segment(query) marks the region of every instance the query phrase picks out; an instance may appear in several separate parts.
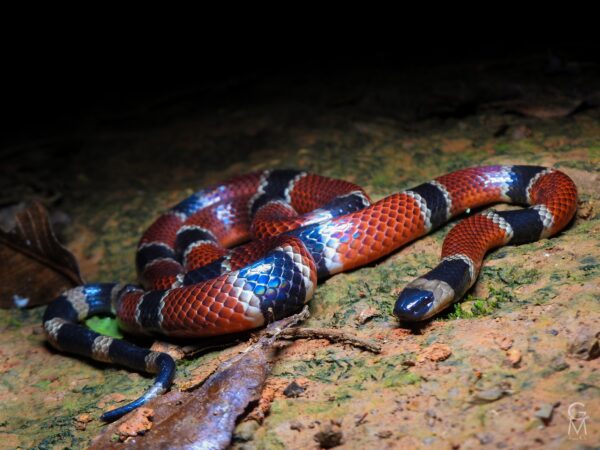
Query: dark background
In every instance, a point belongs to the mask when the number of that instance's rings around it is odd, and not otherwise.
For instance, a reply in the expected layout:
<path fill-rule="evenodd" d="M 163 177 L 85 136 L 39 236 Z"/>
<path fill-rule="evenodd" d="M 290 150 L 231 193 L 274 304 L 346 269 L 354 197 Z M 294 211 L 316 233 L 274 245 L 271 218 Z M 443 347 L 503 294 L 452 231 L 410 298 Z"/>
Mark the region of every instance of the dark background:
<path fill-rule="evenodd" d="M 479 65 L 494 62 L 501 65 L 505 74 L 521 71 L 525 61 L 536 61 L 540 82 L 549 77 L 572 77 L 579 74 L 582 68 L 600 63 L 600 45 L 597 39 L 566 39 L 532 40 L 528 38 L 481 39 L 479 34 L 461 40 L 442 35 L 431 41 L 402 38 L 364 43 L 348 41 L 342 38 L 324 43 L 313 41 L 288 43 L 274 35 L 270 41 L 245 40 L 243 36 L 231 42 L 221 41 L 219 36 L 198 36 L 197 40 L 174 41 L 146 40 L 142 37 L 122 43 L 116 42 L 79 42 L 75 33 L 59 42 L 53 40 L 46 42 L 43 36 L 31 43 L 27 49 L 8 47 L 4 57 L 4 79 L 1 90 L 4 131 L 0 144 L 9 144 L 78 127 L 91 117 L 122 111 L 169 93 L 193 94 L 189 103 L 194 104 L 197 112 L 207 111 L 229 102 L 268 102 L 263 88 L 257 99 L 256 86 L 280 86 L 267 94 L 284 102 L 289 89 L 304 82 L 345 83 L 361 82 L 366 78 L 410 71 L 416 82 L 422 73 L 443 83 L 447 75 L 442 69 L 451 65 L 464 67 L 465 72 L 477 71 Z"/>

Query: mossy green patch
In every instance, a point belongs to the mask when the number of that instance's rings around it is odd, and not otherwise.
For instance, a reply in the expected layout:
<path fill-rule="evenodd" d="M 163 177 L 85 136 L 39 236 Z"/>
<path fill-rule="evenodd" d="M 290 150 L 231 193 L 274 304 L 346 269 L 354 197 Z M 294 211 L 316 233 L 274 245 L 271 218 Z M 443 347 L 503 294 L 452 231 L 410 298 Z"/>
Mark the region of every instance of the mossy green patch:
<path fill-rule="evenodd" d="M 286 446 L 279 438 L 276 432 L 272 431 L 267 431 L 264 435 L 259 444 L 256 446 L 257 450 L 285 450 Z"/>
<path fill-rule="evenodd" d="M 497 289 L 490 287 L 488 298 L 477 297 L 470 294 L 463 300 L 455 304 L 452 311 L 446 317 L 451 320 L 456 319 L 468 319 L 490 315 L 500 308 L 503 303 L 512 301 L 514 297 L 511 292 L 505 289 Z"/>
<path fill-rule="evenodd" d="M 313 359 L 293 362 L 282 367 L 275 367 L 273 375 L 294 379 L 300 374 L 309 379 L 322 383 L 333 385 L 343 381 L 344 390 L 336 389 L 331 393 L 332 397 L 339 398 L 339 402 L 350 398 L 350 392 L 362 391 L 368 386 L 374 383 L 383 383 L 388 387 L 414 384 L 421 379 L 410 372 L 409 368 L 403 365 L 405 361 L 414 359 L 414 355 L 409 353 L 383 358 L 367 359 L 360 357 L 339 356 L 337 349 L 328 349 L 318 352 Z"/>
<path fill-rule="evenodd" d="M 516 266 L 507 267 L 501 266 L 496 266 L 492 267 L 488 266 L 482 268 L 481 275 L 481 279 L 493 281 L 498 280 L 505 284 L 508 288 L 513 289 L 519 286 L 532 284 L 540 278 L 540 273 L 536 268 L 526 269 Z"/>
<path fill-rule="evenodd" d="M 420 382 L 422 378 L 418 375 L 414 373 L 407 370 L 399 370 L 385 376 L 382 381 L 382 385 L 387 388 L 395 388 L 410 385 L 416 384 Z"/>
<path fill-rule="evenodd" d="M 37 382 L 31 385 L 33 386 L 40 389 L 44 390 L 48 390 L 49 387 L 51 383 L 51 381 L 47 380 L 42 380 L 38 382 Z"/>
<path fill-rule="evenodd" d="M 554 165 L 558 168 L 570 168 L 577 169 L 590 172 L 595 172 L 600 171 L 600 168 L 597 167 L 597 165 L 591 162 L 579 160 L 562 160 L 564 161 L 559 161 Z"/>
<path fill-rule="evenodd" d="M 554 298 L 558 295 L 558 291 L 554 287 L 550 286 L 546 286 L 539 289 L 534 292 L 531 296 L 530 301 L 537 305 L 542 304 Z"/>

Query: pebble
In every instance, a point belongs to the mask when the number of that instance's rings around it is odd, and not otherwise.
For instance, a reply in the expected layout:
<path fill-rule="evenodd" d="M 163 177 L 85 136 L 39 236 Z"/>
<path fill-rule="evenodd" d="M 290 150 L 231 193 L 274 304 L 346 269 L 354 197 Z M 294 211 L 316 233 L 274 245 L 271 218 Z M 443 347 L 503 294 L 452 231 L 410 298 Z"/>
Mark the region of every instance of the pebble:
<path fill-rule="evenodd" d="M 376 436 L 381 439 L 387 439 L 391 437 L 392 436 L 392 432 L 388 430 L 383 430 L 376 433 Z"/>
<path fill-rule="evenodd" d="M 451 388 L 448 392 L 448 397 L 451 398 L 455 398 L 459 396 L 460 394 L 460 389 L 459 389 L 455 387 L 453 388 Z"/>
<path fill-rule="evenodd" d="M 553 414 L 554 406 L 553 404 L 545 403 L 541 405 L 540 405 L 534 415 L 538 418 L 542 420 L 546 426 L 550 421 L 551 419 Z"/>
<path fill-rule="evenodd" d="M 568 363 L 566 361 L 564 355 L 558 355 L 552 359 L 550 363 L 550 367 L 555 371 L 561 371 L 566 369 L 570 367 Z"/>
<path fill-rule="evenodd" d="M 90 414 L 82 414 L 80 415 L 74 419 L 75 421 L 75 429 L 79 430 L 80 431 L 85 431 L 87 426 L 87 423 L 91 422 L 93 419 Z"/>
<path fill-rule="evenodd" d="M 371 307 L 367 307 L 361 311 L 356 319 L 357 323 L 362 325 L 368 321 L 372 318 L 379 315 L 379 311 L 376 309 Z"/>
<path fill-rule="evenodd" d="M 479 441 L 481 445 L 486 445 L 491 443 L 492 441 L 493 443 L 493 438 L 491 434 L 489 433 L 477 433 L 476 436 Z"/>
<path fill-rule="evenodd" d="M 428 409 L 425 414 L 427 418 L 427 424 L 429 427 L 433 427 L 435 424 L 435 419 L 437 418 L 437 414 L 435 410 L 431 409 Z"/>
<path fill-rule="evenodd" d="M 304 393 L 306 389 L 300 385 L 295 381 L 292 381 L 291 383 L 287 385 L 285 389 L 283 390 L 283 394 L 287 397 L 298 397 L 303 393 Z"/>
<path fill-rule="evenodd" d="M 498 400 L 504 396 L 507 392 L 503 389 L 496 387 L 487 390 L 476 392 L 472 398 L 472 402 L 480 404 L 485 403 L 489 403 Z"/>
<path fill-rule="evenodd" d="M 570 355 L 576 358 L 584 360 L 591 360 L 600 356 L 600 332 L 594 332 L 590 327 L 584 327 L 579 330 L 573 339 L 568 345 L 568 349 L 567 350 Z"/>
<path fill-rule="evenodd" d="M 519 350 L 515 349 L 511 349 L 507 351 L 507 358 L 509 362 L 513 367 L 517 367 L 521 361 L 522 357 L 521 353 Z"/>
<path fill-rule="evenodd" d="M 504 350 L 508 350 L 512 347 L 513 343 L 513 339 L 505 336 L 496 340 L 496 342 L 500 348 L 500 349 Z"/>
<path fill-rule="evenodd" d="M 435 362 L 438 361 L 442 361 L 448 358 L 452 353 L 451 349 L 448 345 L 439 343 L 434 343 L 428 347 L 423 350 L 419 355 L 418 359 L 421 361 L 428 359 Z"/>

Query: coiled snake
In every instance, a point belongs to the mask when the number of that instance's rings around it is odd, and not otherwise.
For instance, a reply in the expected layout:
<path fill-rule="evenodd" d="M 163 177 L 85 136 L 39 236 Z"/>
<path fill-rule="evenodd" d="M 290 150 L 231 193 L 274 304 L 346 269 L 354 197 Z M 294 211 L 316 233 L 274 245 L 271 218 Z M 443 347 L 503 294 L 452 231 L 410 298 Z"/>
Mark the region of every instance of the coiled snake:
<path fill-rule="evenodd" d="M 491 210 L 470 216 L 455 226 L 444 240 L 441 261 L 437 267 L 408 284 L 398 297 L 393 312 L 400 320 L 415 321 L 429 318 L 460 299 L 475 282 L 487 251 L 498 246 L 530 242 L 556 234 L 570 222 L 577 208 L 577 192 L 573 181 L 562 172 L 535 166 L 486 166 L 459 170 L 405 191 L 391 195 L 373 204 L 362 188 L 352 183 L 293 170 L 277 170 L 248 174 L 193 194 L 160 216 L 143 235 L 138 246 L 136 261 L 141 286 L 110 283 L 89 284 L 66 291 L 48 306 L 43 319 L 47 339 L 57 349 L 138 370 L 158 374 L 153 386 L 141 397 L 127 405 L 105 413 L 102 418 L 110 422 L 167 390 L 175 374 L 175 363 L 169 355 L 144 349 L 122 340 L 100 335 L 78 324 L 91 315 L 113 313 L 125 331 L 140 334 L 160 334 L 189 338 L 218 335 L 252 329 L 294 313 L 312 297 L 318 280 L 372 262 L 440 226 L 456 215 L 490 203 L 503 202 L 530 205 L 527 209 L 498 212 Z"/>

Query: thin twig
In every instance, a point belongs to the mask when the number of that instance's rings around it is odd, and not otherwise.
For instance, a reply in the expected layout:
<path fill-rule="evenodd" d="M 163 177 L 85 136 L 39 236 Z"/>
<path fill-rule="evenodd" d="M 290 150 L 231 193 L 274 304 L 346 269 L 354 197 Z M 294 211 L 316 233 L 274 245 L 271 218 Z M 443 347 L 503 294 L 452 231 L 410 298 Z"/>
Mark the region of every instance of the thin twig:
<path fill-rule="evenodd" d="M 256 336 L 254 343 L 239 351 L 237 355 L 231 357 L 229 354 L 218 356 L 215 360 L 208 362 L 210 368 L 203 367 L 204 370 L 197 376 L 179 385 L 179 389 L 186 391 L 190 391 L 201 385 L 221 367 L 224 363 L 232 361 L 244 354 L 251 352 L 257 346 L 267 347 L 275 345 L 279 335 L 289 327 L 292 327 L 309 317 L 309 308 L 305 306 L 302 311 L 294 315 L 270 324 Z M 188 346 L 188 348 L 195 350 L 193 346 Z M 189 353 L 185 355 L 188 357 L 193 353 Z M 207 347 L 200 349 L 204 351 Z"/>
<path fill-rule="evenodd" d="M 373 341 L 359 338 L 352 334 L 335 329 L 317 328 L 289 328 L 281 331 L 279 337 L 283 339 L 326 339 L 332 342 L 348 344 L 349 345 L 367 350 L 374 353 L 381 353 L 381 345 Z"/>

